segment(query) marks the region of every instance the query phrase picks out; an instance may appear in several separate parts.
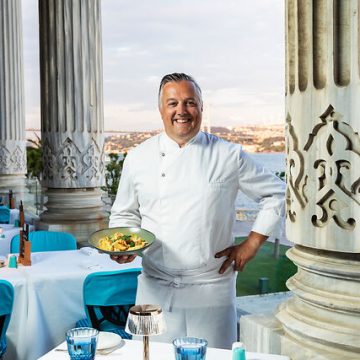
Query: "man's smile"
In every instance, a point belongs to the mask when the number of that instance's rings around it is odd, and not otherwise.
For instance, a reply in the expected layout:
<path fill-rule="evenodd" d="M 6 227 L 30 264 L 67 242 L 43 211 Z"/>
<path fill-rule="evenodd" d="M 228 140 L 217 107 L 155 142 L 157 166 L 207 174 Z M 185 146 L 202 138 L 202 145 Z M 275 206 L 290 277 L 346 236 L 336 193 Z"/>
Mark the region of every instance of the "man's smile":
<path fill-rule="evenodd" d="M 172 123 L 177 122 L 175 123 L 182 124 L 187 123 L 192 121 L 192 119 L 188 119 L 190 118 L 186 119 L 174 119 L 173 118 Z"/>

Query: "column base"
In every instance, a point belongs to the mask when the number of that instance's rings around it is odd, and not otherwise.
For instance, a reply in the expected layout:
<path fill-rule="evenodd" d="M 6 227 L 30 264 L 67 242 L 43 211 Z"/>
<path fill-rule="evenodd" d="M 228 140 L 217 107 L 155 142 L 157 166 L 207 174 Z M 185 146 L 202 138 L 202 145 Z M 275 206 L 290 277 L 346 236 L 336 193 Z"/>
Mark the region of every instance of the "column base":
<path fill-rule="evenodd" d="M 26 179 L 25 175 L 14 175 L 0 174 L 0 196 L 4 196 L 6 205 L 8 200 L 8 194 L 10 189 L 12 190 L 16 200 L 16 204 L 19 205 L 21 199 L 24 203 L 24 206 L 27 198 L 28 190 L 26 186 Z"/>
<path fill-rule="evenodd" d="M 282 351 L 296 360 L 309 359 L 326 359 L 330 360 L 341 359 L 360 359 L 360 281 L 359 276 L 360 254 L 344 253 L 313 249 L 298 245 L 288 250 L 287 255 L 298 267 L 298 272 L 287 281 L 287 287 L 294 293 L 294 297 L 281 304 L 276 315 L 284 330 L 285 336 L 282 346 Z M 310 351 L 315 354 L 322 354 L 315 357 L 309 356 Z M 297 351 L 302 348 L 303 352 Z"/>
<path fill-rule="evenodd" d="M 320 344 L 312 344 L 302 339 L 291 337 L 283 331 L 281 323 L 276 319 L 275 315 L 266 314 L 268 315 L 246 315 L 241 317 L 240 321 L 241 325 L 240 341 L 244 343 L 247 351 L 258 352 L 288 356 L 292 360 L 345 360 L 353 360 L 359 358 L 359 352 L 349 352 L 323 346 Z"/>
<path fill-rule="evenodd" d="M 63 231 L 72 233 L 77 239 L 79 246 L 87 246 L 89 235 L 93 232 L 108 226 L 108 216 L 103 209 L 103 204 L 101 200 L 101 190 L 97 188 L 87 188 L 85 189 L 48 189 L 45 193 L 48 199 L 45 207 L 48 209 L 40 215 L 40 220 L 37 225 L 38 229 L 54 231 Z"/>

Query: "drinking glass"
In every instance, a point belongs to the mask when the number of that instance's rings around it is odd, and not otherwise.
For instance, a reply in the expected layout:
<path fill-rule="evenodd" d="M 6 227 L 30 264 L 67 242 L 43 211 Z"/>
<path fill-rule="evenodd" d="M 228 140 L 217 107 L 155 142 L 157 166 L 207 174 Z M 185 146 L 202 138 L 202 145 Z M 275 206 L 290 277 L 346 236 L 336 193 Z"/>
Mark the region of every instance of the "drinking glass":
<path fill-rule="evenodd" d="M 175 360 L 205 360 L 206 355 L 206 351 L 208 342 L 204 339 L 192 337 L 183 337 L 181 338 L 176 338 L 173 342 L 174 347 L 175 351 Z"/>
<path fill-rule="evenodd" d="M 93 328 L 83 327 L 81 328 L 75 328 L 67 331 L 66 336 L 68 351 L 71 360 L 93 360 L 95 357 L 98 335 L 98 330 Z"/>

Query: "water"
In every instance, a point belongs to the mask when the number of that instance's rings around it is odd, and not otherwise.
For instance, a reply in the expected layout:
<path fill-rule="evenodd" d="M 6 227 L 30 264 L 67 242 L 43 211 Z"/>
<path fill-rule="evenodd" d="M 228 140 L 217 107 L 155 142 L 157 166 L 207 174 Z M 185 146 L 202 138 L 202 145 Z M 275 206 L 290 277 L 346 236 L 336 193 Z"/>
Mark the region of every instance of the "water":
<path fill-rule="evenodd" d="M 274 173 L 279 172 L 285 171 L 285 153 L 248 153 L 253 159 L 269 170 Z M 249 198 L 243 193 L 239 192 L 236 201 L 236 209 L 258 209 L 258 204 Z"/>
<path fill-rule="evenodd" d="M 71 360 L 91 360 L 95 359 L 96 347 L 96 338 L 92 338 L 88 340 L 90 341 L 82 341 L 80 342 L 75 340 L 69 341 L 68 339 L 68 350 L 70 357 Z"/>
<path fill-rule="evenodd" d="M 285 153 L 249 153 L 250 157 L 251 157 L 256 161 L 260 163 L 271 171 L 274 172 L 281 171 L 285 171 Z"/>
<path fill-rule="evenodd" d="M 206 347 L 202 345 L 198 344 L 187 344 L 180 347 L 175 348 L 175 354 L 176 360 L 205 360 L 206 354 Z"/>

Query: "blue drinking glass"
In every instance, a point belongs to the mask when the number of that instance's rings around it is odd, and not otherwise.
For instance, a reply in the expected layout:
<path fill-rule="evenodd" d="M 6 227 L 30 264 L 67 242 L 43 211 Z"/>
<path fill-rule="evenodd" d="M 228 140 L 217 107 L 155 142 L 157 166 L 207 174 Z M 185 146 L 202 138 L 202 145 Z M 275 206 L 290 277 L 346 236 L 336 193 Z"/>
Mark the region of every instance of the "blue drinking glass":
<path fill-rule="evenodd" d="M 67 331 L 66 336 L 68 351 L 71 360 L 91 360 L 95 359 L 95 355 L 96 351 L 98 335 L 99 331 L 93 328 L 83 327 L 81 328 L 75 328 Z"/>
<path fill-rule="evenodd" d="M 205 360 L 206 355 L 206 351 L 208 342 L 204 339 L 192 337 L 182 337 L 180 338 L 176 338 L 173 342 L 174 347 L 175 351 L 175 360 Z"/>

